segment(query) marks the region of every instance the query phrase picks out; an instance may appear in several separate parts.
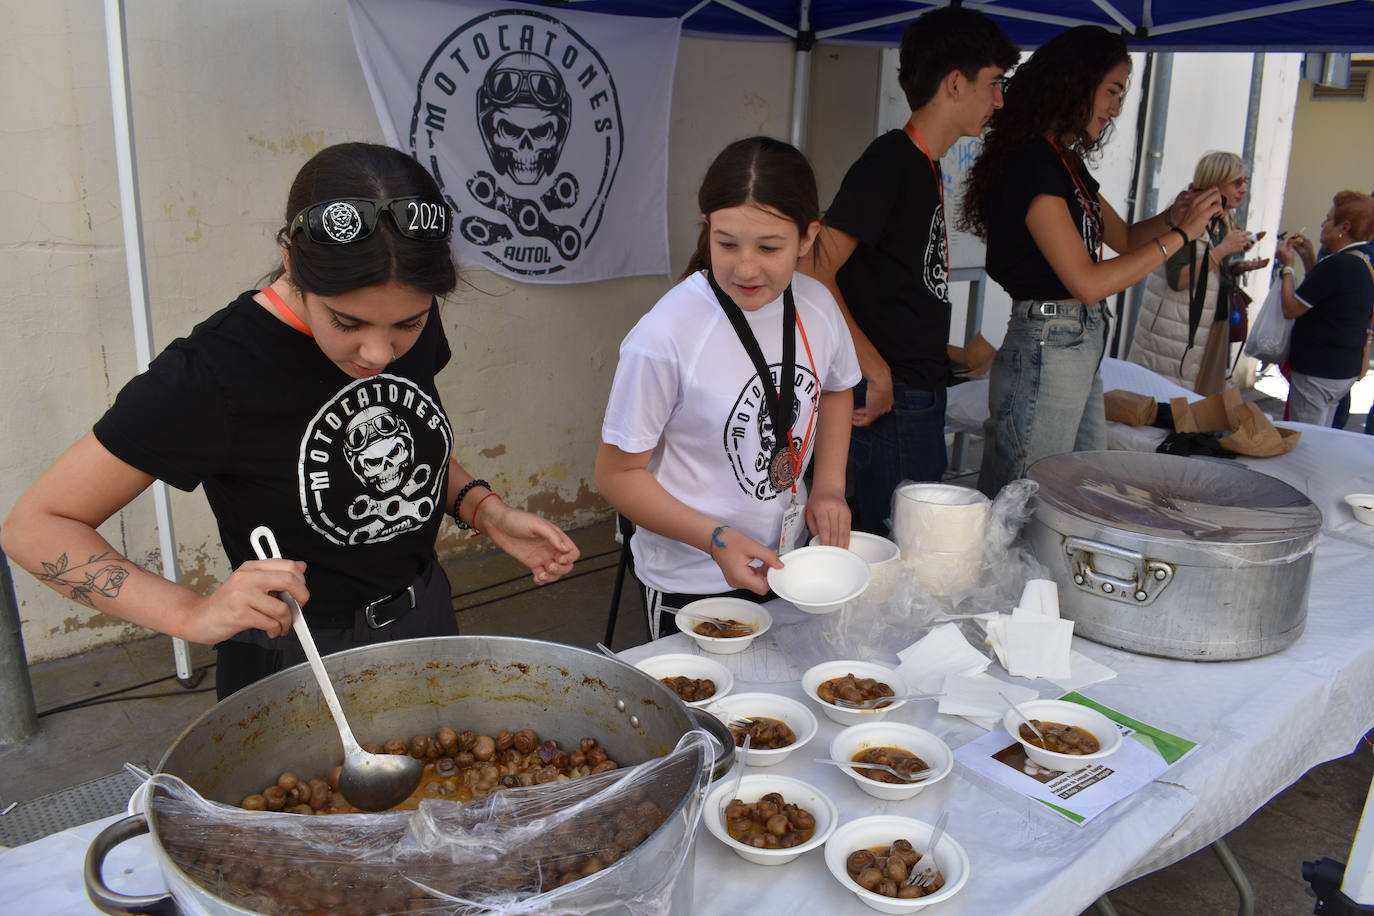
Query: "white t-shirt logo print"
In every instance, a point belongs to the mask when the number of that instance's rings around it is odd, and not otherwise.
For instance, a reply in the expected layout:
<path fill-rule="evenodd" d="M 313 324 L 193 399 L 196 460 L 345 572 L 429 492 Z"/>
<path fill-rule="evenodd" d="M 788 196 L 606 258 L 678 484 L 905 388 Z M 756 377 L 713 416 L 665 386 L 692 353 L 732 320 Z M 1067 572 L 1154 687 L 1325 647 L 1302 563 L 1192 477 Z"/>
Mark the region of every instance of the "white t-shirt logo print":
<path fill-rule="evenodd" d="M 784 433 L 775 430 L 768 410 L 765 389 L 757 374 L 753 374 L 735 402 L 725 423 L 723 439 L 725 449 L 737 482 L 743 492 L 760 501 L 775 499 L 782 491 L 770 477 L 771 464 L 778 449 L 785 447 Z M 790 410 L 792 420 L 792 445 L 799 453 L 802 448 L 806 422 L 819 403 L 820 384 L 809 367 L 798 363 L 794 380 Z M 776 386 L 781 371 L 780 362 L 768 366 Z M 802 409 L 803 404 L 809 404 L 807 411 Z"/>

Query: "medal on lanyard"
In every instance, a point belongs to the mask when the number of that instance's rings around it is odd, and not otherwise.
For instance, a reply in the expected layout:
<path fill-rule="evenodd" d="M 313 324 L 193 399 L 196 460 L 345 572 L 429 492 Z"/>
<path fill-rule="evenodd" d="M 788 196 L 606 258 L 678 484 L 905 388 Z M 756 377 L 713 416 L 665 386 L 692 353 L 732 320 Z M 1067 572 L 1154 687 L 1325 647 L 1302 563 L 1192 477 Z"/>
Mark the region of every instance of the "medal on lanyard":
<path fill-rule="evenodd" d="M 921 135 L 912 122 L 908 121 L 904 126 L 904 130 L 926 156 L 930 163 L 935 180 L 941 211 L 941 225 L 944 232 L 944 249 L 946 274 L 948 278 L 950 271 L 950 251 L 944 202 L 943 183 L 943 173 L 939 161 L 934 158 Z"/>
<path fill-rule="evenodd" d="M 718 302 L 754 366 L 764 392 L 766 405 L 775 435 L 781 441 L 768 459 L 769 479 L 775 490 L 791 489 L 791 502 L 784 514 L 780 553 L 794 546 L 800 532 L 804 506 L 797 499 L 797 482 L 814 428 L 816 411 L 812 409 L 800 449 L 795 448 L 792 439 L 792 415 L 793 393 L 796 371 L 796 335 L 800 333 L 813 374 L 817 372 L 805 328 L 797 311 L 791 284 L 784 291 L 782 386 L 774 386 L 767 362 L 742 311 L 719 286 L 712 273 L 708 270 L 707 277 Z"/>
<path fill-rule="evenodd" d="M 795 339 L 796 307 L 790 283 L 784 292 L 783 347 L 780 386 L 775 386 L 767 363 L 742 311 L 719 286 L 712 273 L 708 271 L 707 276 L 716 297 L 753 364 L 763 389 L 766 405 L 774 434 L 779 442 L 768 459 L 769 479 L 775 489 L 780 491 L 794 486 L 798 468 L 793 467 L 791 439 L 793 388 L 795 373 Z"/>

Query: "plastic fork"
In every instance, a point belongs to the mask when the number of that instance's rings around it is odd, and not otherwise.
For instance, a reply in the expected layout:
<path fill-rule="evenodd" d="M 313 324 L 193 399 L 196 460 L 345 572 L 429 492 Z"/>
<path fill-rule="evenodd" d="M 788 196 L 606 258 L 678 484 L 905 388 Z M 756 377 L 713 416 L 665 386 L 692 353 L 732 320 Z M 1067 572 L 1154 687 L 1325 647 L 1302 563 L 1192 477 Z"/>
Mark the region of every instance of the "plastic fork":
<path fill-rule="evenodd" d="M 935 768 L 928 768 L 914 771 L 906 775 L 888 765 L 873 763 L 865 763 L 854 761 L 849 761 L 827 758 L 814 758 L 815 762 L 859 769 L 876 769 L 885 771 L 905 781 L 911 782 L 922 781 L 935 773 Z"/>
<path fill-rule="evenodd" d="M 944 693 L 928 694 L 908 693 L 874 698 L 858 701 L 850 701 L 837 697 L 832 701 L 833 705 L 848 709 L 859 709 L 866 710 L 878 708 L 885 703 L 890 704 L 902 701 L 939 698 L 944 696 Z"/>
<path fill-rule="evenodd" d="M 922 858 L 930 863 L 926 866 L 909 874 L 905 883 L 909 885 L 916 884 L 922 887 L 929 887 L 939 874 L 938 866 L 935 859 L 935 851 L 939 841 L 943 836 L 948 819 L 949 813 L 947 808 L 937 820 L 928 849 Z"/>

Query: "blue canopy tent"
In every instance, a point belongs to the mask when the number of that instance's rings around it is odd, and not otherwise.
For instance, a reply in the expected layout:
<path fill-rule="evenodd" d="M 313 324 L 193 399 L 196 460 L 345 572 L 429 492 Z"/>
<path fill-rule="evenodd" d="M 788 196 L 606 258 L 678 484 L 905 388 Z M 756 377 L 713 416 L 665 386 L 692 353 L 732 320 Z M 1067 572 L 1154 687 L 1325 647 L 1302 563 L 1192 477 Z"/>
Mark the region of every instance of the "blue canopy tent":
<path fill-rule="evenodd" d="M 1293 0 L 1281 3 L 1256 3 L 1249 0 L 1124 0 L 1004 0 L 1000 2 L 968 2 L 961 5 L 989 14 L 1017 43 L 1033 48 L 1064 28 L 1090 23 L 1124 31 L 1133 50 L 1346 51 L 1374 49 L 1374 5 L 1367 0 Z M 928 9 L 948 4 L 931 0 L 872 0 L 852 3 L 841 0 L 752 0 L 746 3 L 735 0 L 573 0 L 579 10 L 642 16 L 683 18 L 685 34 L 728 36 L 750 39 L 791 38 L 810 31 L 813 40 L 896 46 L 905 24 Z"/>

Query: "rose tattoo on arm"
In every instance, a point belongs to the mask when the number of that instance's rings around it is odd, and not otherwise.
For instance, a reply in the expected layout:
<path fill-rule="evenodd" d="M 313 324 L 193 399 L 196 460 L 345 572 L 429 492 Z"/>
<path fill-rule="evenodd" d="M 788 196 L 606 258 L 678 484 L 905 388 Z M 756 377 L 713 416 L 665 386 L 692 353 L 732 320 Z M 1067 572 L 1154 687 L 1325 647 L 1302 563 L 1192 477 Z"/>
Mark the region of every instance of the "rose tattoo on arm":
<path fill-rule="evenodd" d="M 83 564 L 69 565 L 68 555 L 64 553 L 54 562 L 42 562 L 43 571 L 35 574 L 39 580 L 59 591 L 65 591 L 69 598 L 90 607 L 94 607 L 93 594 L 112 599 L 117 597 L 130 572 L 125 560 L 109 552 L 91 558 Z"/>

